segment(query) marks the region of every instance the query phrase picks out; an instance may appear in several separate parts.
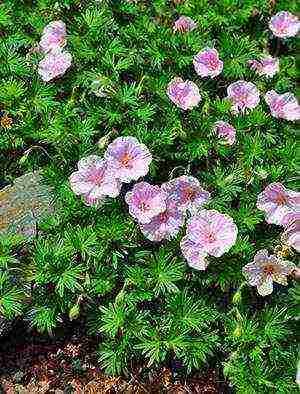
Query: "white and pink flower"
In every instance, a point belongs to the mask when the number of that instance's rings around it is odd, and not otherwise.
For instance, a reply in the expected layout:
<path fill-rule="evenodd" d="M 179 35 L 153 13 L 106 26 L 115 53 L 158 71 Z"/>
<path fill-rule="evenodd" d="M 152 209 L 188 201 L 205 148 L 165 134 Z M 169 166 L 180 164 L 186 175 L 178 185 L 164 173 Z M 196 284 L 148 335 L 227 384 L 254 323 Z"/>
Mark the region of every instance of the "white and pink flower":
<path fill-rule="evenodd" d="M 115 177 L 113 172 L 110 171 L 105 160 L 95 155 L 91 155 L 81 159 L 78 163 L 78 171 L 72 173 L 69 179 L 72 191 L 77 195 L 83 195 L 84 198 L 87 205 L 94 205 L 103 200 L 107 196 L 114 198 L 118 196 L 120 192 L 121 184 Z"/>
<path fill-rule="evenodd" d="M 173 29 L 174 32 L 186 33 L 191 31 L 195 29 L 197 27 L 197 23 L 193 21 L 190 17 L 182 16 L 180 16 L 178 20 L 175 21 Z"/>
<path fill-rule="evenodd" d="M 285 244 L 293 248 L 298 252 L 300 253 L 300 208 L 299 206 L 299 210 L 294 212 L 289 213 L 283 217 L 282 222 L 282 224 L 285 228 L 284 232 L 282 236 L 282 239 Z"/>
<path fill-rule="evenodd" d="M 185 81 L 180 78 L 174 78 L 168 85 L 167 90 L 167 94 L 171 101 L 175 104 L 180 108 L 184 110 L 191 109 L 198 105 L 201 100 L 201 96 L 198 88 L 196 84 L 191 81 Z"/>
<path fill-rule="evenodd" d="M 207 253 L 200 248 L 198 243 L 197 236 L 193 234 L 189 234 L 189 236 L 186 236 L 181 240 L 180 245 L 182 253 L 187 262 L 190 267 L 198 270 L 205 271 L 209 263 L 207 257 L 208 257 Z"/>
<path fill-rule="evenodd" d="M 227 97 L 232 103 L 232 108 L 233 112 L 237 113 L 239 112 L 243 112 L 248 109 L 253 110 L 259 103 L 260 99 L 260 95 L 258 90 L 253 83 L 241 80 L 233 83 L 228 86 L 227 91 L 228 96 Z"/>
<path fill-rule="evenodd" d="M 279 73 L 279 59 L 271 57 L 272 56 L 267 56 L 259 60 L 250 60 L 249 59 L 248 64 L 252 70 L 256 71 L 256 73 L 262 76 L 273 77 L 278 71 Z"/>
<path fill-rule="evenodd" d="M 262 296 L 266 296 L 272 293 L 273 289 L 273 282 L 275 282 L 285 286 L 287 285 L 287 277 L 291 274 L 295 267 L 295 265 L 289 262 L 281 260 L 274 255 L 269 255 L 267 250 L 261 250 L 254 256 L 254 261 L 248 264 L 243 268 L 243 272 L 248 281 L 249 285 L 258 287 L 257 288 L 258 293 Z"/>
<path fill-rule="evenodd" d="M 38 69 L 38 74 L 42 77 L 43 81 L 48 82 L 57 77 L 64 75 L 67 70 L 71 65 L 72 61 L 72 57 L 70 53 L 66 51 L 62 51 L 61 49 L 57 49 L 48 53 L 45 58 L 40 61 Z"/>
<path fill-rule="evenodd" d="M 194 57 L 193 62 L 194 67 L 197 74 L 202 77 L 210 77 L 214 78 L 222 72 L 223 68 L 223 61 L 219 60 L 219 55 L 217 50 L 213 48 L 205 48 L 201 51 Z"/>
<path fill-rule="evenodd" d="M 166 210 L 166 199 L 167 195 L 161 191 L 160 187 L 152 185 L 146 182 L 141 182 L 134 185 L 132 191 L 128 192 L 125 197 L 125 200 L 129 207 L 129 212 L 139 223 L 143 224 L 150 223 L 152 218 L 153 218 Z"/>
<path fill-rule="evenodd" d="M 280 118 L 291 121 L 295 121 L 300 119 L 300 107 L 296 98 L 292 93 L 279 94 L 272 90 L 267 92 L 265 96 L 265 100 L 269 107 L 271 112 L 271 115 L 276 118 Z"/>
<path fill-rule="evenodd" d="M 173 238 L 177 235 L 181 228 L 184 224 L 184 213 L 178 209 L 176 202 L 173 201 L 171 197 L 167 197 L 166 202 L 166 209 L 162 212 L 156 216 L 152 218 L 150 222 L 146 224 L 140 224 L 140 228 L 142 232 L 146 238 L 153 242 L 158 242 L 164 240 L 169 240 Z"/>
<path fill-rule="evenodd" d="M 127 136 L 129 137 L 117 137 L 108 147 L 105 156 L 106 159 L 110 168 L 115 172 L 116 176 L 120 181 L 128 183 L 133 180 L 137 180 L 147 174 L 149 170 L 149 166 L 152 160 L 152 156 L 149 150 L 145 145 L 140 143 L 135 137 Z"/>
<path fill-rule="evenodd" d="M 286 189 L 281 183 L 272 183 L 267 186 L 263 192 L 258 195 L 257 204 L 257 208 L 265 212 L 266 216 L 266 221 L 270 224 L 283 225 L 286 215 L 300 210 L 300 193 L 290 190 Z"/>
<path fill-rule="evenodd" d="M 210 193 L 202 188 L 199 181 L 195 177 L 183 175 L 168 182 L 162 184 L 161 189 L 167 193 L 172 199 L 180 210 L 184 211 L 188 210 L 190 213 L 194 213 L 198 211 L 210 198 Z"/>
<path fill-rule="evenodd" d="M 181 249 L 189 264 L 200 269 L 205 269 L 208 264 L 205 259 L 208 256 L 220 257 L 230 249 L 235 244 L 237 236 L 238 230 L 231 217 L 214 210 L 201 210 L 198 214 L 190 218 L 188 222 L 186 235 L 181 242 Z"/>
<path fill-rule="evenodd" d="M 300 29 L 300 22 L 297 16 L 294 15 L 287 11 L 282 11 L 275 14 L 277 15 L 272 16 L 269 23 L 269 27 L 272 32 L 276 37 L 283 38 L 291 37 L 296 36 L 298 32 Z"/>
<path fill-rule="evenodd" d="M 64 22 L 60 20 L 56 21 L 54 21 L 49 23 L 44 29 L 42 35 L 39 45 L 39 46 L 42 51 L 42 52 L 47 53 L 51 51 L 59 48 L 63 48 L 66 44 L 66 26 Z"/>
<path fill-rule="evenodd" d="M 218 121 L 214 123 L 213 131 L 221 138 L 221 139 L 225 144 L 232 145 L 235 143 L 236 137 L 236 131 L 234 127 L 228 123 L 223 121 Z"/>

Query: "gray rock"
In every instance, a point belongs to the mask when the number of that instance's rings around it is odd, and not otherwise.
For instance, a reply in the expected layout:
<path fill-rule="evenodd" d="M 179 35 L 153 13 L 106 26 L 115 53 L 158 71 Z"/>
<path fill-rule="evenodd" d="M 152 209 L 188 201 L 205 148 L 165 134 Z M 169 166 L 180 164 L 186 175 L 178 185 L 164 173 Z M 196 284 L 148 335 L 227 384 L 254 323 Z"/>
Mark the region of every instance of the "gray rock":
<path fill-rule="evenodd" d="M 4 189 L 0 190 L 0 235 L 9 234 L 21 234 L 30 239 L 36 235 L 37 222 L 53 212 L 54 208 L 51 189 L 44 183 L 41 175 L 37 172 L 31 172 L 33 173 L 28 173 L 16 179 L 14 185 L 5 187 Z"/>

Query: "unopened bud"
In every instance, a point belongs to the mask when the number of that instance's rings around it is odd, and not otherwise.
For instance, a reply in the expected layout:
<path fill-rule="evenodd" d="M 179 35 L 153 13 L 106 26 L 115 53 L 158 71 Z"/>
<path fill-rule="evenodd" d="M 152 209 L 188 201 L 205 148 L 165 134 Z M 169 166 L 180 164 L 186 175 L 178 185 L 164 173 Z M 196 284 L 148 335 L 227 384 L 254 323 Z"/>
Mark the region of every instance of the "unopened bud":
<path fill-rule="evenodd" d="M 232 300 L 233 304 L 239 304 L 241 302 L 241 298 L 242 299 L 240 290 L 238 290 L 234 295 Z"/>
<path fill-rule="evenodd" d="M 69 314 L 69 318 L 72 322 L 72 320 L 76 320 L 79 316 L 80 312 L 80 308 L 78 304 L 76 304 L 70 309 Z"/>
<path fill-rule="evenodd" d="M 236 337 L 236 338 L 241 336 L 243 331 L 242 328 L 243 327 L 239 324 L 238 324 L 233 333 L 233 336 Z"/>

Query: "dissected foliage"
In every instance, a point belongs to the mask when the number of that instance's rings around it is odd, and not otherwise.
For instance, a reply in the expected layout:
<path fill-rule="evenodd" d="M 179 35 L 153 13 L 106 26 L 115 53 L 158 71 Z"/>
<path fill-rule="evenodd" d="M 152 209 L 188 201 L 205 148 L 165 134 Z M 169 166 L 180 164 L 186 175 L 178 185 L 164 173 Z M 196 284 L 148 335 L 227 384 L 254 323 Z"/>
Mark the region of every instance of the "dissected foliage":
<path fill-rule="evenodd" d="M 270 16 L 280 10 L 297 11 L 295 1 L 188 0 L 180 2 L 163 0 L 119 1 L 40 0 L 36 1 L 6 0 L 0 6 L 0 109 L 13 119 L 11 127 L 0 127 L 0 180 L 5 185 L 26 172 L 40 168 L 46 182 L 53 187 L 58 210 L 40 225 L 36 239 L 27 244 L 21 237 L 2 237 L 0 245 L 0 313 L 9 319 L 22 315 L 38 331 L 50 333 L 67 319 L 85 318 L 89 335 L 99 335 L 99 362 L 108 374 L 120 374 L 129 370 L 133 362 L 146 359 L 150 366 L 178 359 L 186 372 L 211 364 L 224 366 L 224 372 L 238 393 L 296 393 L 295 306 L 300 293 L 291 280 L 290 289 L 279 287 L 264 300 L 245 284 L 241 270 L 260 248 L 274 249 L 280 242 L 280 228 L 265 223 L 261 212 L 256 207 L 257 194 L 270 182 L 281 181 L 290 189 L 296 189 L 295 127 L 292 123 L 272 118 L 264 101 L 249 114 L 233 116 L 226 100 L 226 87 L 239 78 L 254 82 L 261 92 L 273 89 L 280 93 L 295 91 L 296 80 L 295 53 L 297 38 L 278 42 L 266 28 Z M 109 141 L 119 135 L 132 135 L 148 146 L 154 157 L 148 179 L 157 185 L 185 171 L 195 176 L 213 196 L 209 206 L 233 217 L 239 231 L 237 243 L 227 254 L 211 262 L 206 272 L 190 270 L 180 253 L 179 239 L 157 244 L 146 241 L 128 214 L 123 197 L 109 201 L 99 208 L 88 207 L 70 191 L 68 179 L 80 158 L 91 153 L 102 155 Z M 73 65 L 63 78 L 44 84 L 36 72 L 40 54 L 29 51 L 37 44 L 45 24 L 61 18 L 66 24 L 68 33 L 68 51 L 73 55 Z M 176 76 L 192 80 L 199 86 L 203 101 L 192 111 L 183 112 L 171 103 L 165 93 L 168 82 Z M 195 74 L 192 64 L 193 56 L 205 46 L 216 46 L 224 63 L 224 72 L 216 79 L 202 79 Z M 259 76 L 249 69 L 246 61 L 258 57 L 264 50 L 280 57 L 280 72 L 270 80 Z M 231 147 L 222 146 L 213 135 L 212 126 L 218 120 L 228 121 L 237 129 L 237 143 Z M 188 34 L 173 34 L 172 27 L 178 15 L 188 15 L 198 22 L 198 28 Z M 96 88 L 106 93 L 106 97 L 97 97 Z"/>

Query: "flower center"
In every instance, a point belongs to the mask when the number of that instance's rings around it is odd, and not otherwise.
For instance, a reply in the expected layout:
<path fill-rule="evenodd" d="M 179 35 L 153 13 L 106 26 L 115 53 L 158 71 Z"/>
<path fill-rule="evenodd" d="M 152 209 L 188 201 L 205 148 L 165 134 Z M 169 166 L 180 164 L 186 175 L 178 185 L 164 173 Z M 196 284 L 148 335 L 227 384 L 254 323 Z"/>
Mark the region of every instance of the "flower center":
<path fill-rule="evenodd" d="M 89 180 L 96 185 L 101 185 L 103 181 L 103 173 L 101 172 L 97 172 L 93 174 L 89 177 Z"/>
<path fill-rule="evenodd" d="M 273 110 L 277 112 L 281 112 L 283 109 L 284 104 L 283 104 L 282 100 L 278 99 L 280 100 L 276 99 L 278 100 L 274 100 L 272 104 Z"/>
<path fill-rule="evenodd" d="M 275 271 L 273 265 L 269 265 L 271 264 L 267 265 L 266 265 L 263 270 L 264 273 L 268 275 L 272 275 L 274 272 Z"/>
<path fill-rule="evenodd" d="M 128 166 L 129 168 L 129 163 L 132 159 L 132 157 L 129 153 L 125 153 L 122 159 L 121 158 L 121 162 L 122 166 L 127 168 Z"/>
<path fill-rule="evenodd" d="M 142 201 L 139 205 L 139 209 L 143 212 L 144 212 L 150 209 L 150 207 L 147 203 L 143 202 Z"/>
<path fill-rule="evenodd" d="M 168 216 L 167 211 L 165 211 L 161 213 L 160 214 L 159 218 L 161 222 L 166 223 L 168 219 Z"/>
<path fill-rule="evenodd" d="M 211 70 L 212 70 L 216 69 L 218 65 L 218 61 L 215 59 L 210 59 L 207 65 L 207 67 Z"/>
<path fill-rule="evenodd" d="M 187 21 L 182 21 L 178 27 L 178 29 L 180 32 L 184 32 L 188 31 L 189 25 Z"/>
<path fill-rule="evenodd" d="M 239 103 L 243 105 L 244 107 L 246 104 L 248 99 L 248 95 L 244 93 L 245 94 L 241 94 L 238 98 Z"/>
<path fill-rule="evenodd" d="M 287 28 L 286 24 L 284 24 L 278 28 L 278 32 L 282 34 L 286 34 L 287 32 Z"/>
<path fill-rule="evenodd" d="M 210 243 L 212 243 L 216 241 L 216 234 L 213 232 L 209 232 L 207 235 L 207 241 Z"/>
<path fill-rule="evenodd" d="M 192 200 L 194 199 L 196 195 L 196 191 L 191 188 L 187 187 L 189 188 L 185 188 L 183 192 L 183 196 L 185 200 Z"/>
<path fill-rule="evenodd" d="M 277 194 L 279 195 L 275 198 L 277 199 L 275 200 L 278 205 L 283 205 L 287 203 L 287 200 L 284 194 Z"/>

